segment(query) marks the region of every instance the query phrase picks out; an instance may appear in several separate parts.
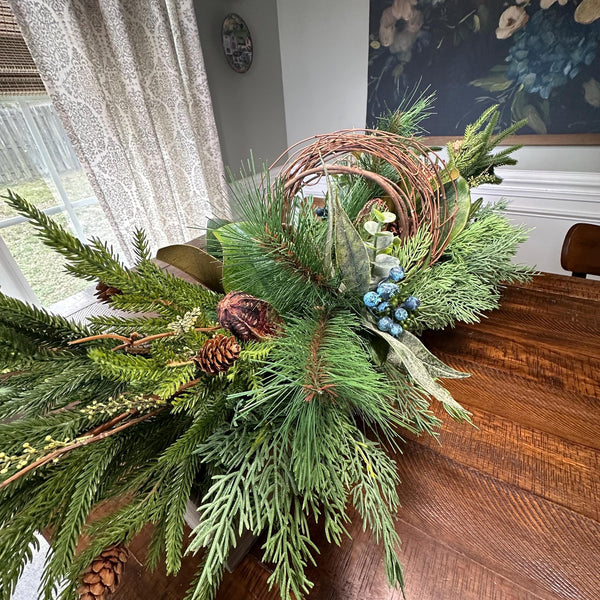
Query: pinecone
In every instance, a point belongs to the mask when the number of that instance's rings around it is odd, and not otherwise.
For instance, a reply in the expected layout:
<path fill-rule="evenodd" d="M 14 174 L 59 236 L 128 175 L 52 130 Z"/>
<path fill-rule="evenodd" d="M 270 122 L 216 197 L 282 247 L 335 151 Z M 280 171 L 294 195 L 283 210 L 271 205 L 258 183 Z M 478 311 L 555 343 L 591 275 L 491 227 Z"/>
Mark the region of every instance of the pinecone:
<path fill-rule="evenodd" d="M 82 583 L 77 591 L 79 595 L 79 600 L 106 600 L 116 589 L 119 584 L 122 572 L 130 554 L 126 546 L 122 544 L 117 544 L 107 548 L 97 557 L 92 562 L 84 572 L 82 576 Z"/>
<path fill-rule="evenodd" d="M 237 337 L 245 341 L 252 339 L 263 339 L 277 334 L 279 320 L 270 304 L 265 301 L 239 291 L 233 291 L 224 296 L 217 305 L 217 319 L 222 326 L 229 330 Z"/>
<path fill-rule="evenodd" d="M 112 296 L 119 295 L 123 293 L 120 289 L 113 287 L 109 286 L 101 281 L 100 280 L 96 286 L 96 294 L 95 294 L 99 301 L 106 303 L 110 303 Z"/>
<path fill-rule="evenodd" d="M 237 359 L 241 349 L 239 344 L 233 336 L 229 337 L 219 334 L 205 342 L 202 348 L 193 359 L 200 369 L 209 374 L 215 374 L 226 371 L 230 368 Z"/>

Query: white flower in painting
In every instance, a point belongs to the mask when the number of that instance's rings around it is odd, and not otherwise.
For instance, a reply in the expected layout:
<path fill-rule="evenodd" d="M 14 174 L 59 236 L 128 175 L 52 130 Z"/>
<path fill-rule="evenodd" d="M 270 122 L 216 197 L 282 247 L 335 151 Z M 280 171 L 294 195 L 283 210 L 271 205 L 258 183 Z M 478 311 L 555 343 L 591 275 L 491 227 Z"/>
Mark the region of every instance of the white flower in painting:
<path fill-rule="evenodd" d="M 540 0 L 540 7 L 545 10 L 547 9 L 554 4 L 557 0 Z M 564 5 L 569 1 L 567 0 L 558 0 L 558 1 L 560 5 Z"/>
<path fill-rule="evenodd" d="M 596 108 L 600 108 L 600 83 L 596 79 L 592 78 L 583 84 L 584 92 L 584 96 L 587 103 L 592 106 Z"/>
<path fill-rule="evenodd" d="M 409 21 L 413 13 L 414 8 L 417 4 L 417 0 L 394 0 L 392 7 L 392 11 L 396 19 L 404 19 L 405 21 Z"/>
<path fill-rule="evenodd" d="M 576 9 L 574 17 L 575 21 L 582 24 L 589 24 L 600 18 L 600 0 L 583 0 Z"/>
<path fill-rule="evenodd" d="M 524 8 L 516 6 L 509 6 L 501 15 L 499 21 L 499 26 L 496 30 L 496 37 L 499 39 L 504 39 L 508 38 L 516 31 L 525 25 L 529 19 L 529 17 L 525 11 Z"/>
<path fill-rule="evenodd" d="M 379 40 L 384 47 L 388 47 L 393 43 L 396 30 L 396 24 L 397 20 L 392 11 L 392 7 L 387 7 L 382 13 L 380 21 L 379 36 Z"/>

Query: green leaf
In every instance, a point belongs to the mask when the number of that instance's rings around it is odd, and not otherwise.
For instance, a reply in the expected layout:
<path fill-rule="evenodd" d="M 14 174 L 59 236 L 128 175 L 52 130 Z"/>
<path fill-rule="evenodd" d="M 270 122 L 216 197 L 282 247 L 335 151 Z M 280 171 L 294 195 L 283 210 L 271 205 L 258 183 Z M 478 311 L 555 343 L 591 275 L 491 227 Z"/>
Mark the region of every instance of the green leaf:
<path fill-rule="evenodd" d="M 244 244 L 244 240 L 249 246 L 252 242 L 252 237 L 244 230 L 245 223 L 231 223 L 220 228 L 214 232 L 216 238 L 221 244 L 223 248 L 223 285 L 225 292 L 233 291 L 232 284 L 237 278 L 238 272 L 242 269 L 248 274 L 256 270 L 250 262 L 243 263 L 237 260 L 232 260 L 233 257 L 237 257 L 239 246 Z M 252 277 L 253 285 L 252 289 L 246 291 L 258 297 L 262 297 L 264 290 L 264 286 L 260 278 L 257 273 L 256 277 Z"/>
<path fill-rule="evenodd" d="M 462 177 L 458 177 L 453 183 L 450 183 L 445 186 L 446 192 L 446 200 L 450 211 L 452 211 L 458 206 L 454 221 L 449 238 L 450 242 L 463 230 L 467 223 L 469 218 L 471 207 L 471 202 L 470 189 L 466 180 Z"/>
<path fill-rule="evenodd" d="M 380 223 L 384 223 L 385 221 L 385 217 L 384 212 L 380 211 L 376 208 L 372 208 L 372 214 L 376 221 Z"/>
<path fill-rule="evenodd" d="M 381 225 L 378 223 L 374 221 L 368 221 L 364 223 L 364 229 L 371 235 L 376 235 L 381 229 Z"/>
<path fill-rule="evenodd" d="M 533 105 L 529 104 L 524 107 L 524 116 L 527 120 L 527 125 L 532 129 L 538 134 L 543 135 L 547 134 L 547 130 L 546 125 L 542 117 L 536 108 Z"/>
<path fill-rule="evenodd" d="M 483 198 L 481 197 L 476 200 L 476 201 L 472 202 L 471 207 L 469 213 L 469 219 L 471 219 L 479 210 L 480 209 L 483 202 Z"/>
<path fill-rule="evenodd" d="M 499 92 L 507 90 L 514 82 L 506 77 L 507 68 L 503 65 L 499 65 L 490 69 L 489 74 L 485 77 L 473 80 L 469 84 L 493 92 Z"/>
<path fill-rule="evenodd" d="M 395 267 L 400 266 L 400 262 L 398 258 L 394 256 L 386 254 L 380 254 L 376 256 L 375 261 L 373 267 L 373 277 L 376 281 L 388 276 L 391 268 Z"/>
<path fill-rule="evenodd" d="M 394 236 L 392 232 L 386 232 L 382 232 L 378 233 L 375 237 L 375 246 L 379 252 L 384 249 L 389 247 L 394 241 Z"/>
<path fill-rule="evenodd" d="M 359 234 L 341 204 L 336 190 L 334 189 L 330 199 L 331 217 L 333 224 L 333 234 L 336 263 L 342 275 L 342 281 L 347 289 L 362 293 L 368 290 L 370 279 L 370 263 L 367 250 Z"/>
<path fill-rule="evenodd" d="M 206 248 L 207 252 L 218 260 L 222 260 L 223 256 L 222 248 L 215 235 L 216 230 L 225 225 L 231 223 L 231 221 L 220 218 L 212 218 L 207 220 L 206 237 Z"/>

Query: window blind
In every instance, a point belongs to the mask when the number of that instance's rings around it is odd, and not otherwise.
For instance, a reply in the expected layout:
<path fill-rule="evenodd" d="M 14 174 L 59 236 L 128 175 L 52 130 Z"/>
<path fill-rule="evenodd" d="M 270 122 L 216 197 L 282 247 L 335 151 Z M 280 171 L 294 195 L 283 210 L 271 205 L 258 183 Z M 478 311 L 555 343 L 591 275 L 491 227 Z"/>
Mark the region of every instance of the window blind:
<path fill-rule="evenodd" d="M 45 88 L 32 58 L 7 0 L 0 0 L 0 95 L 15 95 L 46 94 Z"/>

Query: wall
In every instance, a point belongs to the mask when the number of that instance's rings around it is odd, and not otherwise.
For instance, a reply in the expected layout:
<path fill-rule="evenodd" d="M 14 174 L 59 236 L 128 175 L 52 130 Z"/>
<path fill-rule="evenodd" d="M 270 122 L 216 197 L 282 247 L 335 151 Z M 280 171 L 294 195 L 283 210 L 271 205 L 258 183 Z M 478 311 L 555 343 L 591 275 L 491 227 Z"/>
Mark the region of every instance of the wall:
<path fill-rule="evenodd" d="M 225 165 L 231 167 L 234 173 L 239 172 L 241 162 L 248 159 L 251 149 L 255 158 L 269 162 L 275 159 L 287 146 L 283 90 L 276 0 L 194 0 L 199 32 L 222 150 Z M 224 17 L 231 12 L 239 14 L 246 22 L 252 35 L 254 50 L 253 64 L 247 73 L 238 74 L 229 67 L 224 56 L 221 44 L 221 27 Z"/>
<path fill-rule="evenodd" d="M 366 114 L 368 49 L 368 0 L 277 0 L 287 135 L 289 145 L 312 135 L 344 128 L 364 127 Z"/>

